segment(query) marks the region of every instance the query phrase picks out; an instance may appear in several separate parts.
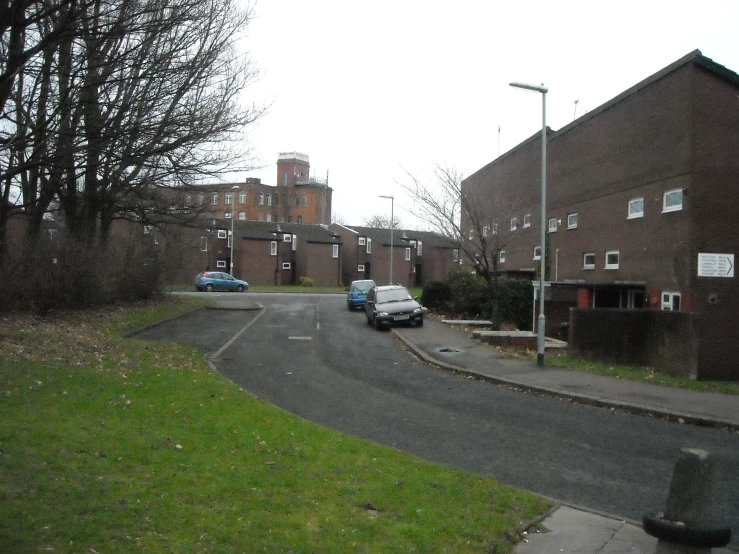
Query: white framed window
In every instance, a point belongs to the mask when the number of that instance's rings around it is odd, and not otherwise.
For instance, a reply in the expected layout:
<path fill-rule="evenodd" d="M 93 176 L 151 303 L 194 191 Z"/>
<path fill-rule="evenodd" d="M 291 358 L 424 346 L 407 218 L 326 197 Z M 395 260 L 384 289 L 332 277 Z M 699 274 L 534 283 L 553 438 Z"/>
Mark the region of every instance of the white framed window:
<path fill-rule="evenodd" d="M 158 235 L 156 229 L 153 232 L 153 241 L 155 245 L 157 245 L 159 244 Z"/>
<path fill-rule="evenodd" d="M 531 226 L 531 215 L 529 214 L 525 214 L 523 220 L 523 228 L 527 228 Z"/>
<path fill-rule="evenodd" d="M 207 252 L 208 248 L 207 249 L 208 245 L 207 237 L 203 236 L 201 236 L 200 246 L 200 250 L 204 252 Z"/>
<path fill-rule="evenodd" d="M 203 193 L 199 193 L 198 196 L 198 205 L 203 205 L 204 203 L 204 195 Z"/>
<path fill-rule="evenodd" d="M 488 225 L 482 227 L 482 235 L 483 237 L 487 237 L 490 229 L 490 226 L 486 226 Z"/>
<path fill-rule="evenodd" d="M 267 206 L 272 206 L 272 197 L 271 193 L 267 193 Z"/>
<path fill-rule="evenodd" d="M 296 251 L 297 247 L 297 237 L 294 233 L 292 236 L 292 250 L 295 251 Z"/>
<path fill-rule="evenodd" d="M 224 204 L 229 205 L 231 205 L 233 202 L 233 193 L 225 193 L 224 196 Z"/>
<path fill-rule="evenodd" d="M 240 192 L 239 191 L 238 203 L 241 204 L 246 204 L 247 200 L 247 193 L 244 191 Z"/>
<path fill-rule="evenodd" d="M 277 241 L 271 241 L 270 248 L 270 255 L 272 256 L 276 256 L 277 254 L 277 250 L 278 246 L 277 245 Z"/>
<path fill-rule="evenodd" d="M 154 226 L 148 225 L 144 225 L 143 230 L 144 234 L 151 234 L 153 227 Z"/>
<path fill-rule="evenodd" d="M 213 205 L 217 205 L 218 203 L 218 194 L 219 193 L 216 192 L 212 193 L 211 202 Z"/>
<path fill-rule="evenodd" d="M 189 193 L 185 198 L 185 204 L 187 205 L 191 205 L 192 203 L 192 197 Z"/>
<path fill-rule="evenodd" d="M 302 215 L 300 215 L 297 217 L 297 221 L 296 221 L 298 224 L 302 224 L 303 223 L 303 219 Z"/>
<path fill-rule="evenodd" d="M 630 200 L 628 204 L 628 210 L 627 219 L 640 218 L 644 216 L 644 197 L 639 197 Z"/>
<path fill-rule="evenodd" d="M 473 229 L 470 229 L 468 236 L 468 240 L 473 240 L 474 234 L 474 233 Z"/>
<path fill-rule="evenodd" d="M 409 243 L 411 247 L 415 247 L 417 246 L 417 242 L 415 240 L 411 240 Z"/>
<path fill-rule="evenodd" d="M 230 211 L 225 211 L 224 214 L 224 218 L 227 219 L 231 219 L 232 215 L 232 212 Z"/>
<path fill-rule="evenodd" d="M 501 250 L 499 253 L 499 263 L 504 263 L 506 260 L 506 254 L 505 250 Z"/>
<path fill-rule="evenodd" d="M 366 242 L 366 241 L 365 237 L 358 237 L 358 245 L 361 246 L 365 246 Z"/>
<path fill-rule="evenodd" d="M 541 246 L 535 246 L 533 252 L 533 259 L 536 260 L 541 260 Z"/>
<path fill-rule="evenodd" d="M 282 268 L 283 270 L 287 270 L 291 269 L 291 262 L 283 262 L 282 264 Z"/>
<path fill-rule="evenodd" d="M 605 254 L 605 269 L 619 269 L 620 258 L 620 254 L 617 250 L 615 251 L 607 251 Z"/>
<path fill-rule="evenodd" d="M 238 215 L 238 219 L 241 220 L 246 220 L 246 215 L 244 211 L 240 211 Z"/>
<path fill-rule="evenodd" d="M 411 248 L 409 247 L 408 246 L 405 250 L 405 261 L 410 261 L 411 259 Z"/>
<path fill-rule="evenodd" d="M 455 261 L 455 262 L 459 260 L 459 249 L 454 248 L 452 252 L 453 261 Z"/>
<path fill-rule="evenodd" d="M 264 194 L 263 192 L 259 192 L 259 199 L 258 201 L 259 205 L 264 205 Z"/>
<path fill-rule="evenodd" d="M 571 213 L 573 214 L 568 214 L 567 219 L 567 228 L 568 230 L 577 228 L 578 224 L 578 214 L 576 213 Z"/>
<path fill-rule="evenodd" d="M 420 256 L 422 255 L 423 245 L 421 241 L 418 241 L 417 246 L 417 255 Z"/>
<path fill-rule="evenodd" d="M 333 246 L 332 244 L 332 257 L 334 258 L 338 258 L 339 256 L 339 246 L 338 244 L 334 244 Z"/>
<path fill-rule="evenodd" d="M 267 212 L 265 220 L 268 222 L 271 222 L 272 220 L 272 214 Z"/>
<path fill-rule="evenodd" d="M 227 238 L 227 230 L 223 229 L 218 229 L 217 232 L 217 238 L 219 239 L 223 239 Z"/>
<path fill-rule="evenodd" d="M 225 269 L 227 266 L 227 264 L 225 260 L 217 260 L 216 264 L 217 266 L 217 268 L 221 268 Z"/>
<path fill-rule="evenodd" d="M 49 240 L 52 241 L 54 240 L 57 233 L 57 229 L 47 229 L 47 235 Z"/>
<path fill-rule="evenodd" d="M 557 230 L 557 226 L 558 222 L 556 218 L 550 218 L 548 221 L 548 230 L 551 234 L 551 232 L 556 232 Z"/>
<path fill-rule="evenodd" d="M 230 249 L 232 247 L 233 237 L 233 233 L 232 235 L 231 231 L 228 231 L 228 236 L 227 245 Z"/>
<path fill-rule="evenodd" d="M 683 189 L 673 189 L 666 191 L 663 195 L 663 206 L 662 213 L 665 213 L 682 210 L 683 196 Z"/>
<path fill-rule="evenodd" d="M 511 219 L 510 228 L 511 231 L 513 231 L 517 230 L 518 226 L 518 219 L 514 217 L 514 218 Z"/>
<path fill-rule="evenodd" d="M 284 234 L 283 237 L 283 242 L 292 242 L 292 238 L 291 234 Z"/>
<path fill-rule="evenodd" d="M 366 241 L 366 253 L 371 253 L 372 248 L 372 242 L 371 238 L 367 238 Z"/>
<path fill-rule="evenodd" d="M 680 307 L 681 295 L 679 292 L 662 292 L 661 299 L 661 309 L 667 311 L 680 311 Z"/>
<path fill-rule="evenodd" d="M 359 273 L 363 273 L 365 270 L 365 266 L 363 264 L 359 264 L 357 267 L 358 274 Z"/>
<path fill-rule="evenodd" d="M 582 268 L 591 270 L 595 268 L 595 253 L 591 252 L 587 252 L 583 254 L 583 264 Z"/>

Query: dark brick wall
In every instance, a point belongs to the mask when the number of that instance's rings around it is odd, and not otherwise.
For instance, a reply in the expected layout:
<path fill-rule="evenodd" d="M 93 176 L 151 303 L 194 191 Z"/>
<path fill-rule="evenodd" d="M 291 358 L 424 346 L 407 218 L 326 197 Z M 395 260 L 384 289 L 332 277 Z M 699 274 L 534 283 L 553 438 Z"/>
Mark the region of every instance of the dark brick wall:
<path fill-rule="evenodd" d="M 645 365 L 667 374 L 693 378 L 704 376 L 698 374 L 698 323 L 695 314 L 684 312 L 671 312 L 655 310 L 628 310 L 572 308 L 570 312 L 570 324 L 569 351 L 576 355 L 609 363 Z"/>

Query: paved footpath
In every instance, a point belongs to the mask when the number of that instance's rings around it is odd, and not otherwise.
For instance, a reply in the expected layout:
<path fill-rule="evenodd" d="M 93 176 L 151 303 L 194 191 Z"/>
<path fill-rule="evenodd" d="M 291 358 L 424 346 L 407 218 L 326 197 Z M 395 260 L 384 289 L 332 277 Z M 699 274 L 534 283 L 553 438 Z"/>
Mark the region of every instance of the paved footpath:
<path fill-rule="evenodd" d="M 440 367 L 488 381 L 532 392 L 570 398 L 574 401 L 614 408 L 691 423 L 726 427 L 739 432 L 739 396 L 683 390 L 635 382 L 578 371 L 554 368 L 541 368 L 533 362 L 504 359 L 496 349 L 470 337 L 465 332 L 431 319 L 426 319 L 423 328 L 394 328 L 393 333 L 421 358 Z M 628 521 L 574 507 L 560 506 L 543 521 L 541 532 L 528 533 L 514 551 L 518 554 L 549 553 L 575 554 L 654 554 L 657 541 L 645 533 L 638 522 Z M 715 554 L 739 551 L 731 546 L 729 549 L 713 549 Z"/>

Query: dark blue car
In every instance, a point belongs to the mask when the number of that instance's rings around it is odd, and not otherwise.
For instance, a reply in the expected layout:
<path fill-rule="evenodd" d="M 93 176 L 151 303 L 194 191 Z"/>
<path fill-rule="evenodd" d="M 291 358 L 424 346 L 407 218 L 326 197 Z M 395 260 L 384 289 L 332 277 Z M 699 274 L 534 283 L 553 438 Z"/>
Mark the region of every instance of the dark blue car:
<path fill-rule="evenodd" d="M 236 279 L 228 273 L 208 271 L 210 272 L 199 273 L 195 278 L 194 283 L 195 288 L 199 291 L 205 291 L 210 292 L 215 290 L 222 291 L 234 291 L 243 292 L 249 289 L 249 284 L 244 281 Z"/>
<path fill-rule="evenodd" d="M 351 283 L 350 287 L 347 290 L 347 306 L 350 311 L 356 308 L 363 308 L 365 304 L 367 293 L 376 283 L 372 280 L 359 280 Z"/>

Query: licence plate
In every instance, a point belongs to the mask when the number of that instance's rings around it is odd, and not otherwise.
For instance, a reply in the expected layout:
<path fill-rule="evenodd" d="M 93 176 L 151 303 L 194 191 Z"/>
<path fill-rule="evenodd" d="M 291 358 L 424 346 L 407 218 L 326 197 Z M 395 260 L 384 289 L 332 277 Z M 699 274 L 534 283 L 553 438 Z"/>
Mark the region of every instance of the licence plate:
<path fill-rule="evenodd" d="M 395 316 L 394 319 L 393 317 L 394 321 L 408 320 L 410 316 L 408 315 L 403 315 L 399 316 Z"/>

